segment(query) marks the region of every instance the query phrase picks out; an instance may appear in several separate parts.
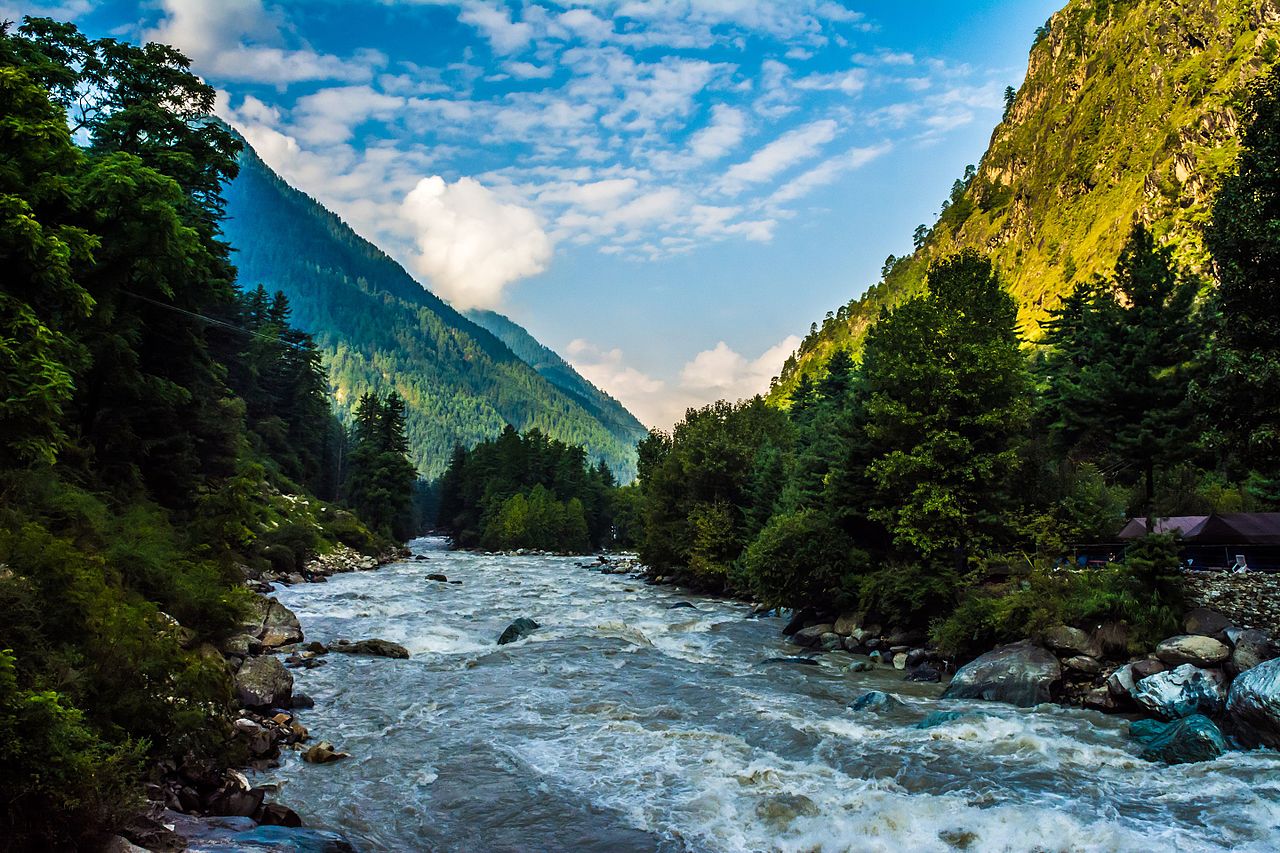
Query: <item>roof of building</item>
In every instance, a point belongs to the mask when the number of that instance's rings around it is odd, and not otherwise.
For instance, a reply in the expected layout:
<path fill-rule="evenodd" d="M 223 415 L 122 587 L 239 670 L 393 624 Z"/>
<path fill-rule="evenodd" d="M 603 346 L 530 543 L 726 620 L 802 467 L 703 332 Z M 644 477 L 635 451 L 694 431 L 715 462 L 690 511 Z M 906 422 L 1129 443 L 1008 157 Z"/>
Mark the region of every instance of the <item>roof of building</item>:
<path fill-rule="evenodd" d="M 1252 545 L 1280 545 L 1280 513 L 1222 513 L 1196 516 L 1177 516 L 1155 519 L 1154 532 L 1161 533 L 1178 532 L 1184 541 L 1199 544 Z M 1132 518 L 1118 534 L 1120 539 L 1127 540 L 1140 538 L 1148 533 L 1147 518 Z"/>

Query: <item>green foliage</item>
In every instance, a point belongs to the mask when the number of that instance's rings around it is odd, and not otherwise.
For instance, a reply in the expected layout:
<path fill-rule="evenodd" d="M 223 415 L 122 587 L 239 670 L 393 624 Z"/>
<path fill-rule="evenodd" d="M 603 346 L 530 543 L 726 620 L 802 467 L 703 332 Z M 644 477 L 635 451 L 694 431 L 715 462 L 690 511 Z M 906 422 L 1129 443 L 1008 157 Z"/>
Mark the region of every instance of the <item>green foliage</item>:
<path fill-rule="evenodd" d="M 412 535 L 412 499 L 417 473 L 409 457 L 409 444 L 405 432 L 405 404 L 396 392 L 392 391 L 384 397 L 377 394 L 365 394 L 356 408 L 355 422 L 346 491 L 347 499 L 359 516 L 378 532 L 401 541 Z"/>
<path fill-rule="evenodd" d="M 139 804 L 134 782 L 143 750 L 136 744 L 111 745 L 103 741 L 85 721 L 83 713 L 53 690 L 31 690 L 20 687 L 12 651 L 0 649 L 0 789 L 6 793 L 0 804 L 0 832 L 7 850 L 70 849 L 90 843 L 97 828 L 110 825 L 126 817 L 127 810 Z"/>
<path fill-rule="evenodd" d="M 565 553 L 583 553 L 627 541 L 616 528 L 616 513 L 622 508 L 631 515 L 624 521 L 635 531 L 635 491 L 621 498 L 611 471 L 602 459 L 595 467 L 588 465 L 585 449 L 552 439 L 534 428 L 522 436 L 510 425 L 497 439 L 480 443 L 470 450 L 458 446 L 441 481 L 438 526 L 447 531 L 458 546 L 502 550 L 526 548 Z"/>
<path fill-rule="evenodd" d="M 800 602 L 829 602 L 834 608 L 855 603 L 860 592 L 852 586 L 855 572 L 862 569 L 867 555 L 856 551 L 851 540 L 838 528 L 833 527 L 828 516 L 814 509 L 803 509 L 798 511 L 774 516 L 747 549 L 743 560 L 744 586 L 757 599 L 772 606 L 787 606 Z"/>

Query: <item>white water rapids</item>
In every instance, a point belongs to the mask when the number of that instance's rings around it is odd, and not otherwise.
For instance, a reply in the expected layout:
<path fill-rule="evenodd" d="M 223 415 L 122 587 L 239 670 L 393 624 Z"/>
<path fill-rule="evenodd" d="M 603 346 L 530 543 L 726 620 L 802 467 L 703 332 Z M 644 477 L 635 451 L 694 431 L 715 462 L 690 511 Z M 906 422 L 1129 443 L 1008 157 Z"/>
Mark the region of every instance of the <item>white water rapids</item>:
<path fill-rule="evenodd" d="M 330 654 L 324 667 L 295 671 L 296 689 L 315 698 L 316 707 L 298 713 L 313 735 L 355 756 L 338 764 L 310 765 L 286 751 L 281 768 L 258 776 L 283 786 L 276 798 L 298 810 L 310 825 L 342 832 L 364 851 L 859 851 L 1280 850 L 1280 756 L 1273 752 L 1234 753 L 1205 764 L 1168 767 L 1141 761 L 1124 719 L 1052 706 L 1027 711 L 992 703 L 937 701 L 937 685 L 911 685 L 892 669 L 849 674 L 844 654 L 824 656 L 820 667 L 760 663 L 768 657 L 792 654 L 777 619 L 747 619 L 748 607 L 582 568 L 576 558 L 516 557 L 446 552 L 439 540 L 418 540 L 411 547 L 429 558 L 278 590 L 279 599 L 298 614 L 309 640 L 384 638 L 409 647 L 409 661 Z M 851 711 L 847 704 L 869 688 L 895 693 L 907 706 L 891 711 Z M 495 640 L 513 618 L 530 616 L 543 627 L 527 639 L 499 647 Z M 921 730 L 914 725 L 937 709 L 966 712 L 960 718 Z M 443 573 L 462 585 L 427 581 L 428 573 Z M 697 608 L 668 608 L 682 600 Z"/>

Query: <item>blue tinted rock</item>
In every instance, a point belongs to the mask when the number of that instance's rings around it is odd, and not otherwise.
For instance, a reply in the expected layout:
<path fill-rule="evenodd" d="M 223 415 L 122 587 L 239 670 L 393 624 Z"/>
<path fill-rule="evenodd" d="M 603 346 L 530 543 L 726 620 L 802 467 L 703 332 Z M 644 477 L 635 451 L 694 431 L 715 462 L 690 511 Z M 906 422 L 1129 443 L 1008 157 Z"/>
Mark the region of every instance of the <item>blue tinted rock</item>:
<path fill-rule="evenodd" d="M 937 727 L 949 723 L 967 716 L 966 713 L 958 711 L 937 711 L 929 714 L 913 726 L 913 728 L 920 729 L 928 729 Z"/>
<path fill-rule="evenodd" d="M 521 617 L 513 621 L 503 632 L 497 641 L 499 646 L 517 641 L 526 637 L 539 628 L 539 624 L 531 619 Z"/>
<path fill-rule="evenodd" d="M 881 691 L 868 691 L 855 699 L 849 706 L 852 711 L 883 711 L 903 707 L 903 703 L 895 697 Z"/>
<path fill-rule="evenodd" d="M 1241 673 L 1232 685 L 1226 706 L 1231 727 L 1242 742 L 1249 746 L 1265 746 L 1280 749 L 1280 659 L 1271 659 L 1263 662 Z"/>
<path fill-rule="evenodd" d="M 1196 714 L 1170 723 L 1148 720 L 1135 722 L 1130 728 L 1130 735 L 1146 746 L 1141 755 L 1146 760 L 1163 762 L 1169 764 L 1181 764 L 1212 760 L 1222 755 L 1227 749 L 1227 743 L 1221 731 L 1212 721 L 1203 715 Z"/>

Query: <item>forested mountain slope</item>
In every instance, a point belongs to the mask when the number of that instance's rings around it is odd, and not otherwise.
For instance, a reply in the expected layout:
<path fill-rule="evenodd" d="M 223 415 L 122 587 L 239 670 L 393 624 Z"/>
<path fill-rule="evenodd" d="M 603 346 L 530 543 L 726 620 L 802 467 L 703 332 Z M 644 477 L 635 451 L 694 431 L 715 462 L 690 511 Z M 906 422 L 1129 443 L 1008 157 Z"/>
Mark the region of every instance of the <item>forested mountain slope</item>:
<path fill-rule="evenodd" d="M 648 429 L 618 401 L 585 379 L 557 353 L 540 343 L 522 327 L 503 315 L 491 311 L 473 310 L 465 313 L 467 317 L 493 334 L 509 347 L 514 354 L 532 367 L 552 384 L 573 398 L 614 434 L 636 443 L 647 435 Z"/>
<path fill-rule="evenodd" d="M 240 157 L 240 175 L 226 187 L 227 215 L 223 231 L 234 248 L 242 288 L 262 283 L 270 290 L 283 290 L 293 307 L 293 323 L 313 335 L 322 352 L 338 410 L 346 419 L 364 391 L 393 388 L 406 400 L 409 444 L 420 471 L 430 478 L 443 472 L 454 444 L 471 445 L 498 434 L 508 423 L 520 430 L 536 427 L 565 443 L 584 445 L 591 459 L 604 459 L 622 480 L 632 478 L 635 468 L 635 429 L 614 411 L 604 423 L 574 394 L 566 393 L 515 355 L 500 339 L 466 318 L 416 282 L 400 265 L 353 231 L 335 215 L 282 180 L 246 145 Z"/>
<path fill-rule="evenodd" d="M 1280 3 L 1271 0 L 1073 0 L 1035 33 L 1025 81 L 1013 97 L 978 167 L 957 180 L 934 228 L 918 232 L 914 254 L 887 262 L 882 280 L 827 318 L 788 361 L 770 399 L 784 401 L 801 375 L 813 373 L 838 348 L 859 349 L 867 329 L 884 306 L 895 306 L 921 291 L 929 262 L 966 246 L 990 253 L 1016 298 L 1024 336 L 1036 338 L 1040 323 L 1076 282 L 1112 268 L 1135 220 L 1147 223 L 1160 241 L 1174 245 L 1177 260 L 1194 271 L 1209 272 L 1201 234 L 1212 198 L 1222 176 L 1232 168 L 1238 149 L 1238 101 L 1243 87 L 1280 56 Z"/>

